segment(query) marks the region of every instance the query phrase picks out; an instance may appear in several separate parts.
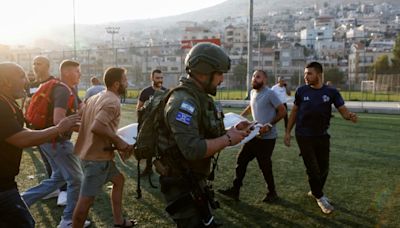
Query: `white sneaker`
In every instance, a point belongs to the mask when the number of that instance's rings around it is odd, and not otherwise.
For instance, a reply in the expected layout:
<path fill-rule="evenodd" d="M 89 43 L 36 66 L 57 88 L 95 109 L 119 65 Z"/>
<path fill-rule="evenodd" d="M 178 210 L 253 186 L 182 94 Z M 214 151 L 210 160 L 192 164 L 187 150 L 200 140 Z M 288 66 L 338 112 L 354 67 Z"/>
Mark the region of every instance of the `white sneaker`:
<path fill-rule="evenodd" d="M 328 214 L 330 214 L 334 209 L 334 208 L 329 202 L 326 197 L 322 196 L 324 197 L 322 197 L 318 199 L 316 199 L 318 205 L 321 209 L 323 213 Z"/>
<path fill-rule="evenodd" d="M 67 192 L 65 191 L 61 191 L 58 196 L 57 202 L 57 206 L 66 206 L 67 202 Z"/>
<path fill-rule="evenodd" d="M 61 220 L 58 226 L 56 227 L 59 228 L 71 228 L 72 226 L 72 220 L 64 220 L 62 217 Z M 91 225 L 91 222 L 89 220 L 85 220 L 84 226 L 85 228 Z"/>
<path fill-rule="evenodd" d="M 41 198 L 44 200 L 46 200 L 52 198 L 58 197 L 58 196 L 60 192 L 58 189 L 54 191 L 55 192 L 50 193 L 47 195 Z"/>
<path fill-rule="evenodd" d="M 311 197 L 315 199 L 315 197 L 310 190 L 307 194 L 307 196 Z M 331 202 L 329 198 L 324 195 L 321 197 L 325 198 L 328 202 Z"/>

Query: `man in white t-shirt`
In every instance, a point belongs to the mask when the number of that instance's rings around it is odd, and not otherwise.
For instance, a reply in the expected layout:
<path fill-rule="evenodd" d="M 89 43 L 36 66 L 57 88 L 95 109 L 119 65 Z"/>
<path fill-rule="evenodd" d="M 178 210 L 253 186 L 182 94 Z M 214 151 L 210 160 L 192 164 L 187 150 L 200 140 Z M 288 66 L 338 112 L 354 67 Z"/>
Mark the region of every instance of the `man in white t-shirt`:
<path fill-rule="evenodd" d="M 271 88 L 277 95 L 280 100 L 284 105 L 287 112 L 287 103 L 288 95 L 285 81 L 283 78 L 279 77 L 278 78 L 278 83 Z M 287 128 L 288 118 L 287 113 L 284 117 L 285 130 Z"/>

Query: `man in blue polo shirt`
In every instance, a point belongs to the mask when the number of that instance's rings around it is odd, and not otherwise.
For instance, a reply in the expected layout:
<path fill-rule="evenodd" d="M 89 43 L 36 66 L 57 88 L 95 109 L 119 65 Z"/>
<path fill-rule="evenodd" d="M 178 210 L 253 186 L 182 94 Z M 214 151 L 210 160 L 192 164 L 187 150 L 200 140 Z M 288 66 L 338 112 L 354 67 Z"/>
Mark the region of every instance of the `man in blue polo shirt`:
<path fill-rule="evenodd" d="M 307 171 L 309 183 L 311 190 L 307 195 L 314 196 L 323 213 L 330 214 L 334 209 L 323 192 L 323 188 L 327 178 L 329 169 L 330 136 L 327 131 L 329 127 L 333 103 L 334 105 L 344 119 L 349 120 L 353 122 L 357 122 L 357 114 L 348 111 L 344 104 L 344 100 L 336 88 L 324 85 L 322 77 L 323 71 L 322 65 L 317 62 L 311 62 L 305 68 L 304 73 L 304 77 L 306 85 L 299 87 L 296 92 L 294 104 L 290 115 L 284 141 L 287 146 L 290 146 L 290 141 L 291 137 L 290 133 L 294 125 L 296 124 L 295 134 L 297 143 Z"/>

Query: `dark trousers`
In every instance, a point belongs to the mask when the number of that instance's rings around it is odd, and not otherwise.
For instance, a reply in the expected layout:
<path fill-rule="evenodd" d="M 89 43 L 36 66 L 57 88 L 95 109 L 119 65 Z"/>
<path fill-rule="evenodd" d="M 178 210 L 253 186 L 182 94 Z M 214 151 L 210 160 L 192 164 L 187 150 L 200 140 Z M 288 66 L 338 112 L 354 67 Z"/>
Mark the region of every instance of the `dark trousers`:
<path fill-rule="evenodd" d="M 245 177 L 247 167 L 249 162 L 256 158 L 259 166 L 261 170 L 268 187 L 268 191 L 271 193 L 275 193 L 275 187 L 272 169 L 272 161 L 271 159 L 275 144 L 276 139 L 261 139 L 256 137 L 244 145 L 238 155 L 237 161 L 236 172 L 236 176 L 233 182 L 234 188 L 238 189 L 242 186 L 244 177 Z"/>
<path fill-rule="evenodd" d="M 287 128 L 288 120 L 288 114 L 287 113 L 285 114 L 284 118 L 284 122 L 285 130 Z M 283 104 L 285 107 L 286 112 L 288 111 L 287 103 L 283 103 Z"/>
<path fill-rule="evenodd" d="M 330 135 L 326 135 L 324 136 L 314 136 L 312 137 L 296 136 L 297 143 L 299 147 L 300 151 L 306 170 L 308 177 L 309 184 L 313 195 L 317 198 L 323 197 L 323 188 L 327 178 L 329 170 Z"/>
<path fill-rule="evenodd" d="M 35 222 L 28 209 L 25 203 L 21 198 L 20 194 L 16 188 L 1 192 L 0 193 L 0 227 L 27 228 L 31 228 L 35 227 Z"/>

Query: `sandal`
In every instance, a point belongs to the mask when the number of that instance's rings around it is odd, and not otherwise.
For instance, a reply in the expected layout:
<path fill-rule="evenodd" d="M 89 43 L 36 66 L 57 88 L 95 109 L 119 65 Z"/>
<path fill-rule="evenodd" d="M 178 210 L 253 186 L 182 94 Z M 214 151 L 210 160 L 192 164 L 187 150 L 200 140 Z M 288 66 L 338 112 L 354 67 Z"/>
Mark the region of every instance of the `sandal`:
<path fill-rule="evenodd" d="M 137 226 L 137 221 L 135 220 L 126 220 L 125 217 L 122 224 L 114 224 L 114 227 L 126 228 L 130 228 L 135 226 L 136 224 Z M 132 224 L 130 225 L 126 224 L 128 223 Z"/>

